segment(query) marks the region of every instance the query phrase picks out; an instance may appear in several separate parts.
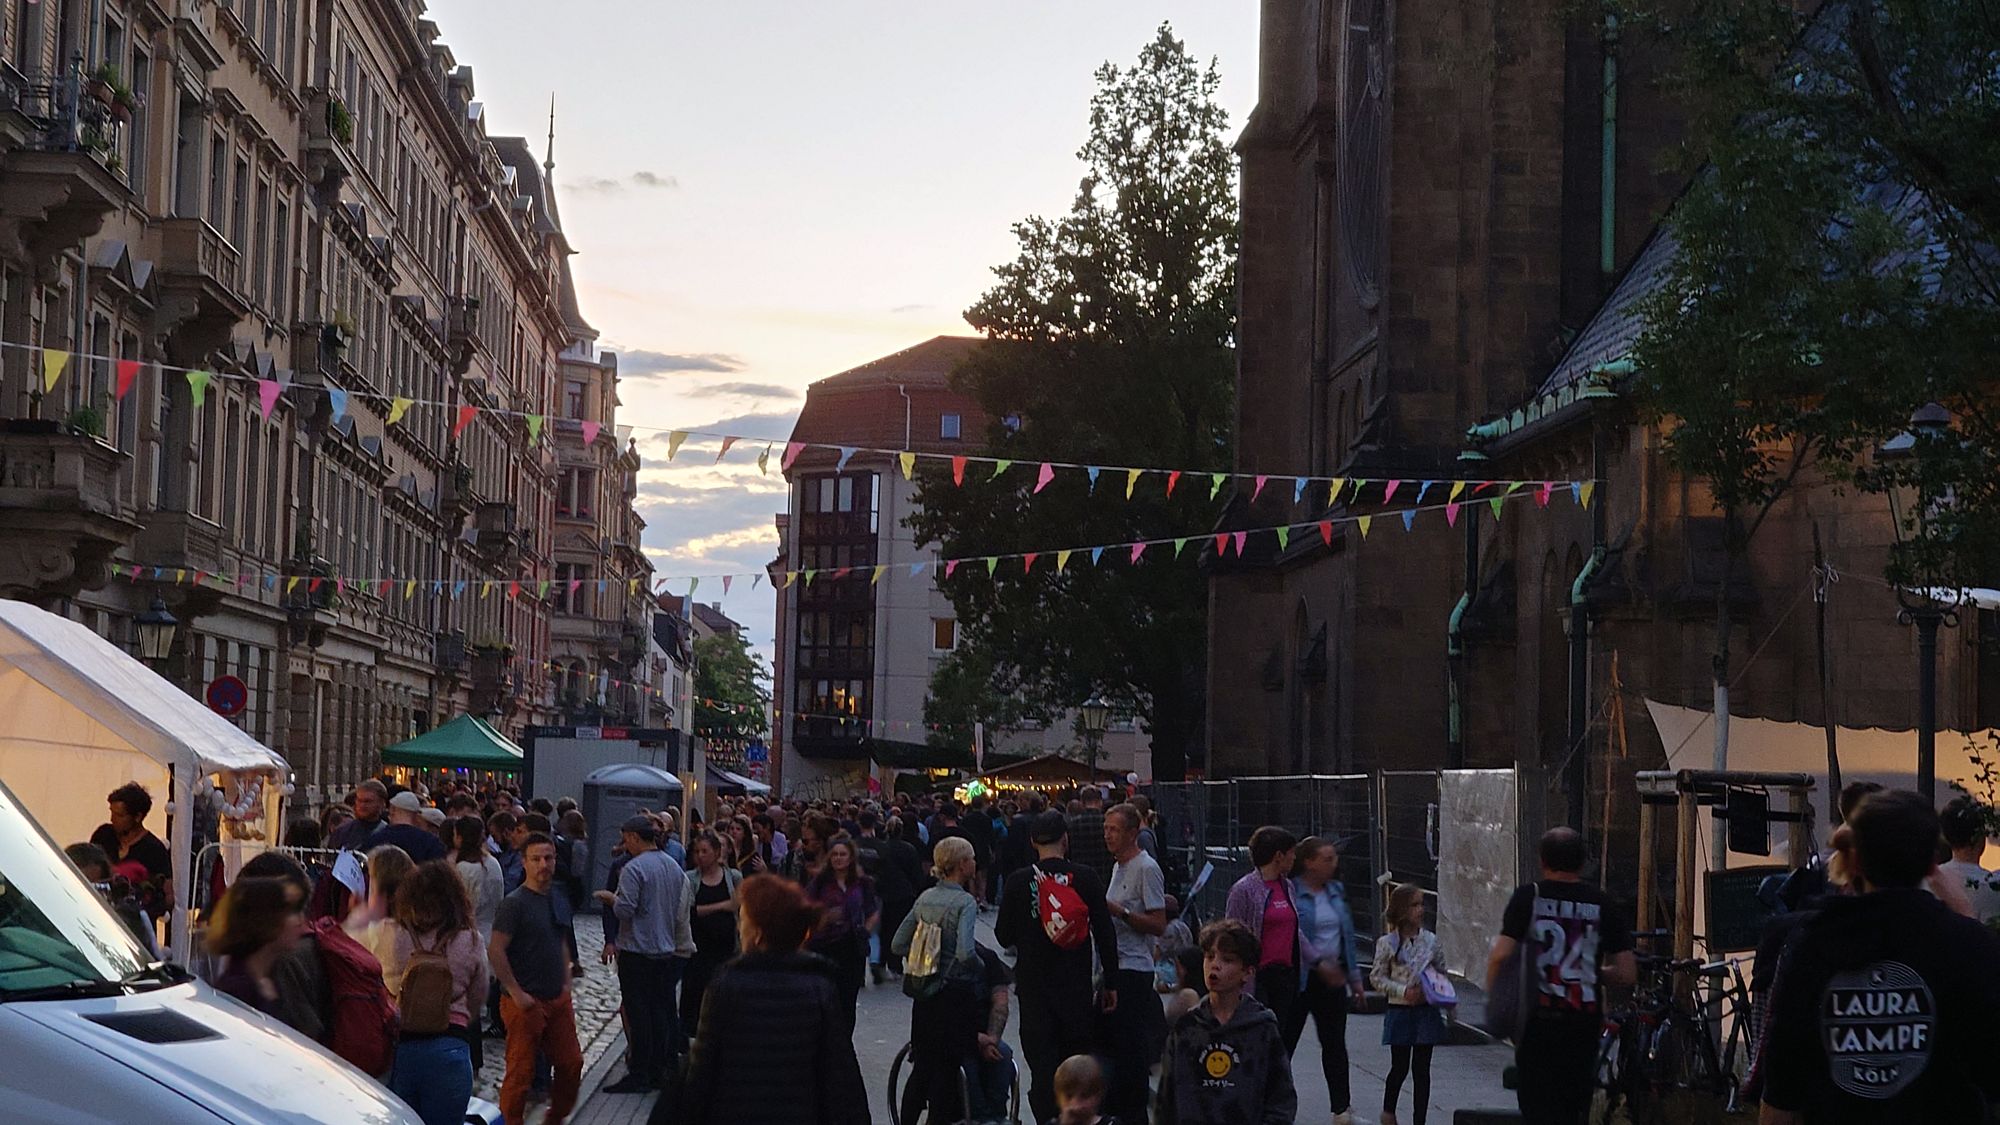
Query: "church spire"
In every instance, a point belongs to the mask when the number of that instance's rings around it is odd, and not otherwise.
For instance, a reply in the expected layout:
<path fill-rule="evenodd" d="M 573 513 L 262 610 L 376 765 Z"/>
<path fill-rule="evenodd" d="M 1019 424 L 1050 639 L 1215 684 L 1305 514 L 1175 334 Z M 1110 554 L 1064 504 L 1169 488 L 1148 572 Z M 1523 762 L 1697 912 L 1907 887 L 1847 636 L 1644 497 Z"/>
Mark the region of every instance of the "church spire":
<path fill-rule="evenodd" d="M 546 172 L 552 175 L 555 164 L 553 155 L 555 134 L 555 96 L 552 92 L 550 103 L 547 148 L 547 153 L 544 166 Z"/>

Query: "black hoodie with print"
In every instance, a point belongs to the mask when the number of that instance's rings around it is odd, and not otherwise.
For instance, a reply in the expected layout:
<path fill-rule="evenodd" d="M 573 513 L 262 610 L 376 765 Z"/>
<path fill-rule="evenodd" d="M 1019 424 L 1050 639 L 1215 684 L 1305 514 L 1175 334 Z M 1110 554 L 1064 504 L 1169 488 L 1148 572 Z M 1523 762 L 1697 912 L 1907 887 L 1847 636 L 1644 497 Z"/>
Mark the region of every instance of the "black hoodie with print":
<path fill-rule="evenodd" d="M 1155 1107 L 1154 1125 L 1288 1125 L 1295 1120 L 1298 1106 L 1289 1058 L 1275 1014 L 1246 993 L 1226 1025 L 1217 1021 L 1208 997 L 1181 1017 L 1169 1033 Z"/>

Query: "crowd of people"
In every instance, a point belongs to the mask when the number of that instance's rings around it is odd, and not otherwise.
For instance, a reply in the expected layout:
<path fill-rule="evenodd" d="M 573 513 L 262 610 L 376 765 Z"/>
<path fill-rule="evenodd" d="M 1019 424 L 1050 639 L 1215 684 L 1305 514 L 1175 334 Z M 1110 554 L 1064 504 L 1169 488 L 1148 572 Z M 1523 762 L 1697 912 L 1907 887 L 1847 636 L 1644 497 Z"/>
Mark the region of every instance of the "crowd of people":
<path fill-rule="evenodd" d="M 1036 793 L 1004 802 L 926 797 L 809 802 L 732 798 L 682 829 L 673 810 L 638 813 L 617 825 L 606 884 L 592 887 L 597 859 L 576 803 L 453 784 L 435 793 L 369 779 L 319 816 L 292 821 L 284 849 L 251 858 L 203 920 L 214 985 L 380 1078 L 431 1125 L 462 1122 L 489 1038 L 505 1039 L 500 1109 L 511 1124 L 539 1097 L 556 1125 L 576 1107 L 583 1064 L 571 995 L 580 975 L 575 915 L 601 911 L 629 1049 L 611 1095 L 663 1091 L 655 1121 L 867 1122 L 871 1115 L 853 1044 L 860 991 L 897 977 L 910 1003 L 909 1076 L 898 1105 L 902 1122 L 1001 1121 L 1018 1069 L 1004 1032 L 1016 1013 L 1032 1117 L 1065 1125 L 1293 1121 L 1298 1109 L 1292 1058 L 1311 1021 L 1335 1125 L 1352 1122 L 1347 1016 L 1369 991 L 1386 1000 L 1381 1036 L 1391 1058 L 1378 1120 L 1415 1123 L 1427 1121 L 1433 1049 L 1445 1042 L 1454 992 L 1418 886 L 1387 885 L 1369 959 L 1339 878 L 1339 842 L 1266 825 L 1247 839 L 1250 869 L 1228 889 L 1222 916 L 1192 933 L 1167 888 L 1153 815 L 1142 797 L 1112 805 L 1090 788 L 1060 807 Z M 1832 846 L 1785 881 L 1751 981 L 1760 1006 L 1748 1089 L 1772 1124 L 1891 1120 L 1978 1121 L 2000 1094 L 2000 1070 L 1984 1064 L 1981 1031 L 2000 1002 L 2000 875 L 1983 869 L 1989 810 L 1963 797 L 1937 811 L 1919 797 L 1859 783 L 1842 791 Z M 1638 979 L 1634 934 L 1619 905 L 1585 877 L 1585 841 L 1561 827 L 1541 839 L 1539 877 L 1511 896 L 1490 949 L 1485 985 L 1492 996 L 1525 964 L 1515 1053 L 1523 1121 L 1575 1125 L 1590 1109 L 1607 991 Z M 107 824 L 67 852 L 144 941 L 171 902 L 172 856 L 145 825 L 153 800 L 130 784 L 109 794 Z M 989 911 L 995 948 L 979 941 L 981 913 Z"/>

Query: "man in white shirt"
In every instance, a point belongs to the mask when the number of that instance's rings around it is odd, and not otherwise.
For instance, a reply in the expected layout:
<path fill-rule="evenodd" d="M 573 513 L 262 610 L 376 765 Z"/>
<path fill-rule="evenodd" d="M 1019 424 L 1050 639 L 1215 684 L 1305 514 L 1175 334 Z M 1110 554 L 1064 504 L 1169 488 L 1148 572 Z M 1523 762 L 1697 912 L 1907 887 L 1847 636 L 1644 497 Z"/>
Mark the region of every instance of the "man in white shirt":
<path fill-rule="evenodd" d="M 1983 868 L 1981 861 L 1989 842 L 1985 810 L 1971 797 L 1962 795 L 1947 804 L 1940 814 L 1941 831 L 1952 852 L 1951 860 L 1939 865 L 1939 875 L 1961 889 L 1970 903 L 1975 921 L 1992 928 L 2000 917 L 2000 874 Z"/>
<path fill-rule="evenodd" d="M 1103 813 L 1103 838 L 1114 864 L 1106 896 L 1116 938 L 1119 969 L 1105 984 L 1113 995 L 1110 1011 L 1113 1072 L 1103 1109 L 1106 1114 L 1123 1121 L 1147 1121 L 1150 1097 L 1148 1077 L 1151 1064 L 1160 1057 L 1167 1031 L 1163 1010 L 1151 970 L 1151 939 L 1164 933 L 1168 922 L 1164 876 L 1157 862 L 1139 846 L 1140 813 L 1132 804 L 1119 804 Z"/>

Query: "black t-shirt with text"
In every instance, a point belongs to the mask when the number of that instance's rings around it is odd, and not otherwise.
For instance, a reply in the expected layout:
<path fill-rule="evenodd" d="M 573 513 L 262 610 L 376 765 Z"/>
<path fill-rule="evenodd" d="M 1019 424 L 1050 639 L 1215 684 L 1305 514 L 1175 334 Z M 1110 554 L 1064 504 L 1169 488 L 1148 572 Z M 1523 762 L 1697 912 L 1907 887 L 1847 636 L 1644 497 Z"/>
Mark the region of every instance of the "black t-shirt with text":
<path fill-rule="evenodd" d="M 1528 1002 L 1531 1019 L 1596 1019 L 1601 1015 L 1603 999 L 1599 968 L 1604 959 L 1634 948 L 1630 928 L 1622 910 L 1606 901 L 1600 888 L 1581 882 L 1545 880 L 1518 888 L 1504 909 L 1502 935 L 1529 943 L 1525 955 L 1534 959 L 1530 976 L 1536 987 Z"/>
<path fill-rule="evenodd" d="M 1995 1021 L 2000 1009 L 2000 937 L 1949 910 L 1923 889 L 1902 888 L 1828 900 L 1819 914 L 1801 923 L 1781 957 L 1771 1002 L 1766 1044 L 1764 1101 L 1773 1107 L 1802 1113 L 1809 1125 L 1873 1125 L 1884 1122 L 1982 1122 L 1986 1105 L 2000 1099 L 2000 1066 L 1994 1065 Z"/>

